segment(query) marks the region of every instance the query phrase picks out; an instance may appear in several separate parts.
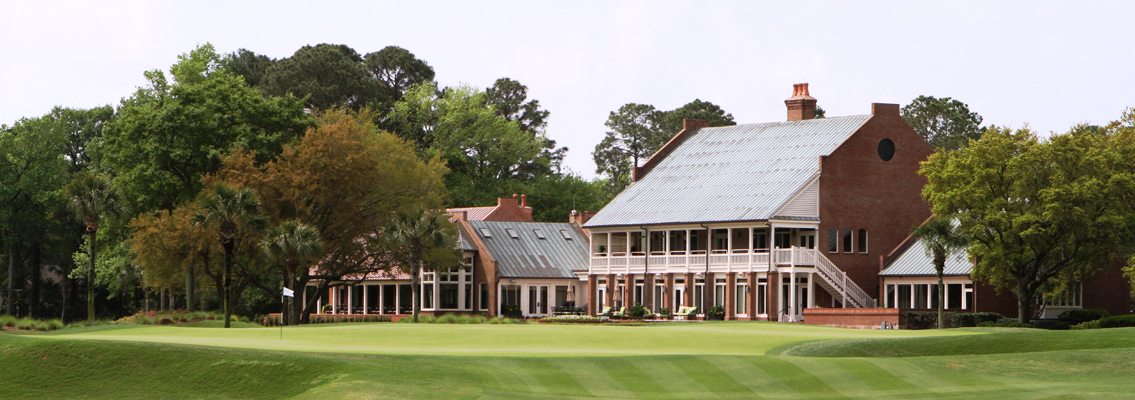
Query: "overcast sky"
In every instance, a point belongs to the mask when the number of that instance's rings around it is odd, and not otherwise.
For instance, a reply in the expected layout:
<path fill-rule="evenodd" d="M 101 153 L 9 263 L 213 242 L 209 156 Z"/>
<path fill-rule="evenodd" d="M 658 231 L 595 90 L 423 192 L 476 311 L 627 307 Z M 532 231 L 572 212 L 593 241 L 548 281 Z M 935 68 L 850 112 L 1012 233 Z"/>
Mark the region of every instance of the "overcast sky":
<path fill-rule="evenodd" d="M 141 1 L 65 2 L 0 0 L 0 123 L 11 124 L 20 118 L 44 115 L 55 105 L 78 108 L 115 104 L 145 83 L 143 71 L 170 68 L 178 55 L 208 41 L 224 54 L 243 48 L 275 58 L 287 57 L 303 45 L 325 43 L 346 44 L 363 55 L 393 44 L 407 49 L 433 66 L 442 85 L 468 84 L 483 88 L 504 76 L 529 86 L 529 95 L 551 112 L 548 136 L 570 149 L 565 166 L 587 178 L 595 175 L 591 153 L 604 134 L 607 114 L 628 102 L 652 104 L 660 109 L 673 109 L 697 98 L 720 105 L 740 123 L 783 121 L 792 83 L 806 82 L 829 116 L 867 114 L 873 101 L 906 104 L 919 95 L 957 98 L 984 117 L 985 123 L 1018 127 L 1027 124 L 1041 132 L 1062 131 L 1077 123 L 1102 124 L 1117 119 L 1126 107 L 1135 106 L 1135 55 L 1130 48 L 1135 37 L 1135 2 L 1041 1 L 1015 2 L 884 2 L 628 1 L 494 2 L 325 2 Z"/>

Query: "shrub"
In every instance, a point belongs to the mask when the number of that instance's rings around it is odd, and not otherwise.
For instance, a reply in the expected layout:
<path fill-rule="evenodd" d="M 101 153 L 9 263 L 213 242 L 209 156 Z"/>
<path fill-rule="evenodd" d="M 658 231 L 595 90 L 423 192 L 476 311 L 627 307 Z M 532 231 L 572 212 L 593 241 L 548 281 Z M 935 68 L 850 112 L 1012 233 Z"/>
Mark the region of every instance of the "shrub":
<path fill-rule="evenodd" d="M 1071 324 L 1079 324 L 1085 322 L 1098 320 L 1104 318 L 1109 317 L 1110 313 L 1106 310 L 1102 309 L 1073 309 L 1071 310 L 1067 310 L 1060 314 L 1058 318 Z"/>
<path fill-rule="evenodd" d="M 558 323 L 599 323 L 604 322 L 606 318 L 586 316 L 587 315 L 564 315 L 560 316 L 546 317 L 540 320 L 541 322 Z"/>
<path fill-rule="evenodd" d="M 659 313 L 662 317 L 668 318 L 672 316 L 672 313 L 670 309 L 666 307 L 663 307 L 659 309 Z"/>
<path fill-rule="evenodd" d="M 1031 327 L 1033 328 L 1051 330 L 1069 330 L 1071 325 L 1067 321 L 1048 319 L 1037 319 L 1031 321 Z"/>
<path fill-rule="evenodd" d="M 1135 327 L 1135 314 L 1127 314 L 1129 315 L 1114 316 L 1103 318 L 1098 321 L 1100 329 L 1101 328 Z"/>
<path fill-rule="evenodd" d="M 35 329 L 36 325 L 38 321 L 32 319 L 27 317 L 22 317 L 24 318 L 19 318 L 16 322 L 15 327 L 20 330 L 30 330 Z"/>
<path fill-rule="evenodd" d="M 642 303 L 636 303 L 628 310 L 629 317 L 633 318 L 642 319 L 647 313 L 647 309 L 640 304 Z"/>
<path fill-rule="evenodd" d="M 1084 322 L 1080 324 L 1071 326 L 1070 329 L 1075 330 L 1096 329 L 1100 329 L 1100 320 L 1096 320 L 1094 321 L 1090 321 Z"/>
<path fill-rule="evenodd" d="M 983 322 L 978 325 L 980 327 L 989 327 L 1012 328 L 1031 328 L 1032 325 L 1019 322 L 1018 320 L 1010 318 L 1006 318 L 995 322 L 991 321 L 987 321 Z"/>
<path fill-rule="evenodd" d="M 452 314 L 447 314 L 440 317 L 436 318 L 435 323 L 455 324 L 458 323 L 458 319 L 456 315 Z"/>
<path fill-rule="evenodd" d="M 64 325 L 61 320 L 57 319 L 54 319 L 45 321 L 44 320 L 47 330 L 56 330 L 64 328 Z"/>
<path fill-rule="evenodd" d="M 902 328 L 916 330 L 937 328 L 937 312 L 912 311 L 902 312 L 901 320 L 904 322 Z"/>
<path fill-rule="evenodd" d="M 0 327 L 15 327 L 17 322 L 17 317 L 10 315 L 0 315 Z"/>
<path fill-rule="evenodd" d="M 975 327 L 984 322 L 995 322 L 1006 318 L 998 313 L 986 312 L 980 313 L 947 313 L 947 321 L 951 327 Z"/>

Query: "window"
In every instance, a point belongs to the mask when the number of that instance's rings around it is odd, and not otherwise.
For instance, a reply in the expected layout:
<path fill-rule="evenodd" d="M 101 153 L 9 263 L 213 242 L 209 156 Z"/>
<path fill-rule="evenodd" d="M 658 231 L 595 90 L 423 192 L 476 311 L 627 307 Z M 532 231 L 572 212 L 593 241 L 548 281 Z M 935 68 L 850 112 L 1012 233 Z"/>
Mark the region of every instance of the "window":
<path fill-rule="evenodd" d="M 838 253 L 838 246 L 839 236 L 837 228 L 829 228 L 829 234 L 828 253 Z"/>
<path fill-rule="evenodd" d="M 884 161 L 888 161 L 892 159 L 895 153 L 895 147 L 893 141 L 889 139 L 884 139 L 879 142 L 877 148 L 877 152 L 880 159 Z"/>
<path fill-rule="evenodd" d="M 433 302 L 434 284 L 422 284 L 423 292 L 421 301 L 423 309 L 430 309 L 434 308 Z"/>
<path fill-rule="evenodd" d="M 480 228 L 479 231 L 484 238 L 491 238 L 492 236 L 490 231 L 486 228 Z"/>
<path fill-rule="evenodd" d="M 748 285 L 744 283 L 737 284 L 735 289 L 736 293 L 735 313 L 739 315 L 747 315 L 748 291 Z"/>
<path fill-rule="evenodd" d="M 962 284 L 947 284 L 946 303 L 947 308 L 952 309 L 962 309 Z"/>
<path fill-rule="evenodd" d="M 868 237 L 867 230 L 863 228 L 858 230 L 859 239 L 858 244 L 858 249 L 859 253 L 868 253 Z"/>
<path fill-rule="evenodd" d="M 546 239 L 545 235 L 543 234 L 542 230 L 538 229 L 534 229 L 533 232 L 537 238 L 542 239 Z"/>
<path fill-rule="evenodd" d="M 1076 280 L 1075 282 L 1069 283 L 1061 293 L 1053 300 L 1046 300 L 1045 302 L 1048 306 L 1059 307 L 1082 307 L 1082 284 Z"/>
<path fill-rule="evenodd" d="M 845 228 L 844 233 L 843 242 L 843 246 L 844 252 L 849 253 L 853 252 L 852 242 L 853 244 L 853 237 L 852 239 L 853 234 L 851 228 Z"/>
<path fill-rule="evenodd" d="M 440 302 L 439 303 L 441 309 L 458 309 L 459 289 L 459 285 L 456 283 L 444 283 L 439 285 Z"/>
<path fill-rule="evenodd" d="M 726 307 L 726 283 L 724 279 L 718 279 L 715 283 L 715 291 L 714 306 Z"/>
<path fill-rule="evenodd" d="M 914 284 L 913 304 L 913 308 L 918 309 L 928 309 L 928 302 L 927 304 L 928 297 L 928 284 Z"/>
<path fill-rule="evenodd" d="M 763 228 L 759 229 L 753 229 L 753 245 L 754 249 L 767 250 L 768 248 L 768 237 L 767 230 Z"/>
<path fill-rule="evenodd" d="M 560 230 L 561 235 L 564 239 L 568 240 L 572 240 L 573 239 L 569 232 L 566 230 Z"/>
<path fill-rule="evenodd" d="M 704 284 L 699 282 L 695 285 L 694 292 L 694 307 L 697 308 L 699 313 L 704 313 Z"/>
<path fill-rule="evenodd" d="M 759 283 L 757 289 L 757 314 L 768 314 L 767 305 L 767 283 Z"/>
<path fill-rule="evenodd" d="M 506 232 L 508 233 L 510 237 L 514 239 L 518 239 L 519 237 L 517 233 L 514 229 L 510 228 L 506 228 Z"/>
<path fill-rule="evenodd" d="M 487 282 L 481 282 L 480 287 L 479 310 L 488 310 L 489 306 L 489 291 Z"/>

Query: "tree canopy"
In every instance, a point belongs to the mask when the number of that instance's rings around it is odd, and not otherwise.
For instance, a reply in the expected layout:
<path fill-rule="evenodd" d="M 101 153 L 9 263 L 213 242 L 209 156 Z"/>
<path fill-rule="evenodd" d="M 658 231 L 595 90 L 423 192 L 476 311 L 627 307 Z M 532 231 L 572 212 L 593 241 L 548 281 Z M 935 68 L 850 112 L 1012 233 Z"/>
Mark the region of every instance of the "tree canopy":
<path fill-rule="evenodd" d="M 956 150 L 965 146 L 968 142 L 981 138 L 982 130 L 980 126 L 983 118 L 975 112 L 971 112 L 966 104 L 949 97 L 937 98 L 930 96 L 920 96 L 901 109 L 901 115 L 916 132 L 921 136 L 936 150 Z"/>
<path fill-rule="evenodd" d="M 1029 129 L 991 128 L 981 138 L 958 151 L 934 153 L 919 172 L 929 179 L 923 195 L 936 215 L 958 218 L 961 230 L 970 240 L 969 255 L 977 261 L 972 277 L 1014 292 L 1018 298 L 1020 320 L 1026 323 L 1032 316 L 1033 306 L 1039 295 L 1057 293 L 1066 283 L 1086 279 L 1109 264 L 1131 237 L 1133 218 L 1127 201 L 1131 199 L 1133 177 L 1130 152 L 1121 135 L 1095 133 L 1080 127 L 1042 141 Z"/>
<path fill-rule="evenodd" d="M 220 166 L 223 155 L 238 149 L 246 149 L 255 153 L 258 162 L 265 162 L 279 154 L 284 144 L 296 139 L 310 123 L 297 99 L 290 97 L 264 97 L 241 79 L 222 68 L 219 57 L 211 45 L 207 44 L 179 57 L 179 62 L 171 68 L 173 83 L 168 82 L 161 71 L 156 70 L 145 73 L 150 85 L 139 89 L 132 97 L 123 100 L 118 116 L 104 129 L 105 141 L 100 149 L 101 163 L 111 171 L 133 205 L 140 211 L 168 209 L 193 198 L 203 187 L 199 181 L 202 175 L 216 171 Z"/>
<path fill-rule="evenodd" d="M 606 180 L 608 194 L 613 197 L 629 184 L 633 168 L 639 166 L 682 129 L 682 119 L 697 119 L 709 121 L 709 126 L 722 126 L 735 125 L 733 117 L 715 104 L 697 99 L 676 109 L 668 111 L 657 110 L 653 105 L 629 103 L 610 113 L 605 125 L 609 130 L 592 154 L 597 167 L 596 172 Z"/>

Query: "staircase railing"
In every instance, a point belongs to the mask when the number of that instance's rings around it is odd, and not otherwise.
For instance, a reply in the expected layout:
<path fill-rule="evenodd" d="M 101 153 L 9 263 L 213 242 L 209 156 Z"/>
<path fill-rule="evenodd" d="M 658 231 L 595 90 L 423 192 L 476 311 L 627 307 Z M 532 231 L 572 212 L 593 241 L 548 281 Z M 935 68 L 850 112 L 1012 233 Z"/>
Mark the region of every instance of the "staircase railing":
<path fill-rule="evenodd" d="M 857 308 L 876 308 L 877 302 L 873 298 L 850 279 L 845 272 L 840 269 L 825 256 L 817 250 L 809 250 L 814 254 L 816 270 L 819 272 L 818 275 L 834 287 L 842 295 L 844 307 L 851 305 Z"/>

